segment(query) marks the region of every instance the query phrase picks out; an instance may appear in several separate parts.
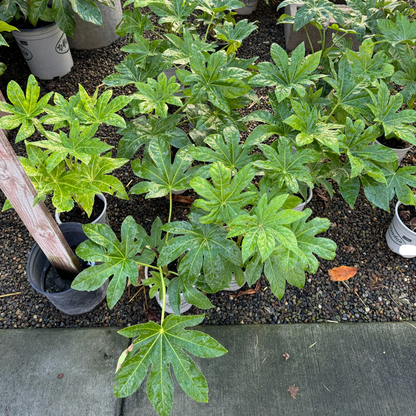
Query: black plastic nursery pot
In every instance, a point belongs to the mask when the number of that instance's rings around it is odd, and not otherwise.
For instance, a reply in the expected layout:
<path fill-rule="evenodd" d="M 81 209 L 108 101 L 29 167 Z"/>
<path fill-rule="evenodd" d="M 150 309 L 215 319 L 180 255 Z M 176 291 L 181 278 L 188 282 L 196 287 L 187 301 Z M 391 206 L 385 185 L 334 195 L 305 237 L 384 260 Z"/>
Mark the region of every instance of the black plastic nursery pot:
<path fill-rule="evenodd" d="M 30 252 L 26 269 L 29 282 L 36 291 L 46 296 L 51 303 L 62 312 L 71 316 L 75 316 L 90 312 L 100 304 L 105 299 L 108 281 L 98 289 L 92 292 L 78 291 L 71 288 L 65 291 L 57 293 L 49 293 L 44 290 L 45 276 L 50 263 L 37 243 L 35 243 Z M 82 230 L 82 224 L 76 223 L 66 223 L 58 225 L 70 247 L 75 247 L 88 238 Z"/>

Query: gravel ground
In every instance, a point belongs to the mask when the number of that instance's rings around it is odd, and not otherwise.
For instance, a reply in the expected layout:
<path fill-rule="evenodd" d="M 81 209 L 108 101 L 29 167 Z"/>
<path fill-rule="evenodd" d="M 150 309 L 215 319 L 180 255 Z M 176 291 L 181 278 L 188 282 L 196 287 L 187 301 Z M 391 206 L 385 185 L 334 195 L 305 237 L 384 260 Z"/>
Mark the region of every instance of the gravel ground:
<path fill-rule="evenodd" d="M 322 260 L 317 274 L 307 276 L 307 283 L 303 290 L 289 286 L 281 302 L 271 293 L 266 279 L 262 278 L 260 289 L 255 293 L 232 297 L 232 292 L 221 292 L 209 297 L 215 307 L 205 312 L 204 324 L 233 324 L 323 322 L 359 322 L 413 320 L 416 316 L 415 260 L 404 259 L 388 250 L 385 234 L 393 215 L 373 207 L 361 195 L 352 211 L 336 191 L 332 202 L 324 191 L 316 190 L 309 206 L 315 215 L 331 220 L 331 228 L 323 235 L 332 239 L 338 244 L 337 257 L 332 261 Z M 27 280 L 25 269 L 28 254 L 34 242 L 15 212 L 11 210 L 0 214 L 0 328 L 117 326 L 125 326 L 159 318 L 160 311 L 155 300 L 148 299 L 145 289 L 130 287 L 112 311 L 104 304 L 89 314 L 79 317 L 69 317 L 61 313 L 43 296 L 34 291 Z M 81 82 L 91 95 L 104 77 L 114 72 L 114 66 L 123 60 L 124 55 L 119 49 L 128 42 L 122 38 L 111 46 L 97 51 L 73 52 L 74 66 L 71 73 L 61 79 L 40 82 L 42 94 L 55 90 L 66 97 L 78 89 L 77 84 Z M 258 21 L 259 30 L 246 40 L 239 52 L 240 57 L 258 56 L 261 61 L 270 61 L 269 47 L 274 42 L 284 45 L 283 28 L 275 25 L 277 19 L 276 4 L 271 0 L 270 5 L 260 2 L 257 10 L 248 20 Z M 155 217 L 160 216 L 163 222 L 168 220 L 168 201 L 163 198 L 146 200 L 141 196 L 132 196 L 128 202 L 108 196 L 108 214 L 110 222 L 117 233 L 125 216 L 131 215 L 148 230 Z M 11 78 L 25 86 L 29 72 L 27 66 L 16 45 L 12 43 L 8 49 L 2 47 L 2 60 L 9 67 L 0 80 L 0 89 L 4 92 Z M 346 285 L 329 281 L 328 269 L 343 265 L 358 267 L 358 272 Z M 118 169 L 116 174 L 129 190 L 137 181 L 129 166 Z M 115 146 L 120 138 L 114 127 L 102 127 L 98 134 L 108 143 Z M 188 212 L 188 206 L 175 203 L 172 220 L 184 220 Z M 267 88 L 257 90 L 261 100 L 261 108 L 267 108 Z M 414 164 L 416 160 L 413 151 L 404 159 L 403 164 Z M 25 155 L 24 144 L 13 144 L 18 155 Z M 114 94 L 134 92 L 132 87 L 114 89 Z M 193 307 L 188 313 L 199 314 L 203 312 Z M 255 127 L 255 123 L 249 123 L 249 132 Z M 12 144 L 16 133 L 12 131 L 10 138 Z M 0 193 L 0 206 L 4 201 L 4 196 Z M 250 111 L 260 108 L 256 104 Z M 7 296 L 16 292 L 20 294 Z"/>

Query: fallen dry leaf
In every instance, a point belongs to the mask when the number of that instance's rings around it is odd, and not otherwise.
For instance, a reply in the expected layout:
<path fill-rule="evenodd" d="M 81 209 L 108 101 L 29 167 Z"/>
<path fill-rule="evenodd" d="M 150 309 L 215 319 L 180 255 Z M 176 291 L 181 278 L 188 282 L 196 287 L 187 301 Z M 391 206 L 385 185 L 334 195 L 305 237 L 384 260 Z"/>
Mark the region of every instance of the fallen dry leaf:
<path fill-rule="evenodd" d="M 284 360 L 288 360 L 290 358 L 289 354 L 285 352 L 283 355 L 283 357 L 286 359 Z"/>
<path fill-rule="evenodd" d="M 251 294 L 253 294 L 259 291 L 260 287 L 260 278 L 257 282 L 256 287 L 253 289 L 249 289 L 245 291 L 239 293 L 235 295 L 230 295 L 230 298 L 234 298 L 238 297 L 242 295 Z"/>
<path fill-rule="evenodd" d="M 326 195 L 326 191 L 320 188 L 315 188 L 314 191 L 316 191 L 317 196 L 326 202 L 329 200 L 327 196 Z"/>
<path fill-rule="evenodd" d="M 381 277 L 376 273 L 372 273 L 371 277 L 369 278 L 370 280 L 370 289 L 374 290 L 378 288 L 383 288 L 387 287 L 383 285 L 381 279 Z"/>
<path fill-rule="evenodd" d="M 330 280 L 335 281 L 343 281 L 347 280 L 355 275 L 358 269 L 354 267 L 348 266 L 339 266 L 341 267 L 336 267 L 329 270 L 328 271 L 329 277 L 330 275 Z"/>
<path fill-rule="evenodd" d="M 288 389 L 289 393 L 290 391 L 291 397 L 295 399 L 296 397 L 299 393 L 299 387 L 295 387 L 295 384 L 291 386 Z"/>
<path fill-rule="evenodd" d="M 191 205 L 194 201 L 194 199 L 190 197 L 181 195 L 173 194 L 172 196 L 172 200 L 175 202 Z M 169 195 L 166 195 L 165 198 L 168 199 L 169 199 Z"/>
<path fill-rule="evenodd" d="M 155 310 L 154 309 L 150 309 L 147 315 L 147 319 L 150 321 L 155 321 L 155 322 L 159 321 L 159 319 L 157 315 Z"/>
<path fill-rule="evenodd" d="M 353 253 L 356 249 L 354 247 L 348 246 L 344 246 L 343 248 L 345 252 L 349 253 Z"/>
<path fill-rule="evenodd" d="M 64 375 L 65 374 L 62 373 L 58 374 L 58 379 L 62 379 Z"/>

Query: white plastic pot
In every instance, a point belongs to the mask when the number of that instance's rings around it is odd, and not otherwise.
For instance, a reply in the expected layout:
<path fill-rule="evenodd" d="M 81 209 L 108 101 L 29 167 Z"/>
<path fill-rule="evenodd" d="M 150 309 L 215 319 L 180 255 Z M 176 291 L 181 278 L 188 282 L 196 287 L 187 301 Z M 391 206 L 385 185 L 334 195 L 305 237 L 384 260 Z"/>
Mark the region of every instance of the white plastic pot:
<path fill-rule="evenodd" d="M 246 5 L 245 6 L 245 7 L 233 10 L 235 12 L 240 15 L 249 15 L 253 13 L 256 9 L 258 4 L 258 0 L 239 0 Z"/>
<path fill-rule="evenodd" d="M 13 31 L 12 33 L 33 75 L 43 80 L 49 80 L 55 77 L 61 77 L 69 73 L 73 65 L 73 62 L 67 38 L 60 28 L 54 23 L 51 24 L 42 28 L 26 29 L 22 29 L 19 31 Z"/>
<path fill-rule="evenodd" d="M 307 201 L 304 202 L 300 204 L 294 208 L 292 209 L 300 212 L 303 211 L 303 210 L 307 204 L 308 203 L 310 202 L 313 196 L 313 194 L 312 189 L 308 187 L 308 197 Z"/>
<path fill-rule="evenodd" d="M 104 202 L 104 207 L 103 211 L 97 219 L 91 222 L 93 224 L 105 224 L 109 225 L 107 214 L 106 212 L 107 208 L 107 202 L 105 197 L 101 194 L 96 194 L 96 196 Z M 61 213 L 56 212 L 55 210 L 55 219 L 58 224 L 62 224 L 60 217 Z"/>
<path fill-rule="evenodd" d="M 181 300 L 180 307 L 180 312 L 181 314 L 189 310 L 192 306 L 192 304 L 188 303 L 184 298 L 182 292 L 180 296 Z M 166 294 L 165 312 L 170 314 L 174 314 L 174 312 L 169 302 L 169 296 Z M 160 307 L 163 308 L 163 303 L 157 293 L 156 295 L 156 299 Z M 148 268 L 146 265 L 144 270 L 145 278 L 146 280 L 148 277 Z"/>
<path fill-rule="evenodd" d="M 228 288 L 224 289 L 226 291 L 236 291 L 242 288 L 242 287 L 246 282 L 246 273 L 244 270 L 244 275 L 245 279 L 243 285 L 238 285 L 235 279 L 234 273 L 232 273 L 232 277 L 230 285 Z"/>
<path fill-rule="evenodd" d="M 398 213 L 398 209 L 402 202 L 397 202 L 395 209 L 395 214 L 386 234 L 386 240 L 389 247 L 393 252 L 402 256 L 406 258 L 412 258 L 416 257 L 416 253 L 402 249 L 400 248 L 403 246 L 412 245 L 416 245 L 416 233 L 411 230 L 404 224 L 400 218 Z"/>
<path fill-rule="evenodd" d="M 388 147 L 389 148 L 396 152 L 398 159 L 399 164 L 402 160 L 413 146 L 410 146 L 410 147 L 402 149 L 397 149 Z M 382 144 L 375 140 L 375 143 L 385 147 L 387 147 Z"/>
<path fill-rule="evenodd" d="M 73 37 L 68 39 L 71 49 L 82 50 L 88 50 L 102 48 L 108 46 L 118 39 L 118 37 L 115 33 L 116 27 L 122 19 L 122 8 L 120 0 L 116 0 L 114 9 L 103 4 L 96 2 L 95 3 L 100 10 L 102 16 L 103 26 L 96 25 L 92 23 L 82 20 L 76 13 L 72 13 L 76 23 L 75 33 Z"/>

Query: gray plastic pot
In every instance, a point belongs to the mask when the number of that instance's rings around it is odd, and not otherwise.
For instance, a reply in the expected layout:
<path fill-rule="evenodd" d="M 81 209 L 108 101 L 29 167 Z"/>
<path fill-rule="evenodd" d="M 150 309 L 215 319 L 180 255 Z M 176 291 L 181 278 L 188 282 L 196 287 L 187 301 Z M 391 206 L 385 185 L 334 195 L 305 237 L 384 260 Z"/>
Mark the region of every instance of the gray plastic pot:
<path fill-rule="evenodd" d="M 253 13 L 256 9 L 258 4 L 258 0 L 241 0 L 241 2 L 245 4 L 245 7 L 236 9 L 234 10 L 233 11 L 240 15 L 249 15 Z"/>
<path fill-rule="evenodd" d="M 96 25 L 92 23 L 82 20 L 76 13 L 72 13 L 76 23 L 75 33 L 73 37 L 68 39 L 71 49 L 80 50 L 89 50 L 101 48 L 108 46 L 120 37 L 115 34 L 116 28 L 122 18 L 122 6 L 120 0 L 116 0 L 114 9 L 103 4 L 96 2 L 95 3 L 100 10 L 102 16 L 103 26 Z"/>
<path fill-rule="evenodd" d="M 416 245 L 416 233 L 409 229 L 402 221 L 398 213 L 398 209 L 402 202 L 397 202 L 395 209 L 395 214 L 386 234 L 386 240 L 389 247 L 393 252 L 400 255 L 405 258 L 412 258 L 416 257 L 416 253 L 412 252 L 406 252 L 404 246 L 412 246 Z"/>
<path fill-rule="evenodd" d="M 33 247 L 29 255 L 26 270 L 29 281 L 33 288 L 38 292 L 46 296 L 53 305 L 66 315 L 75 316 L 90 312 L 100 304 L 105 299 L 108 281 L 98 289 L 92 292 L 78 291 L 71 288 L 65 291 L 58 293 L 48 293 L 44 291 L 44 283 L 46 271 L 50 265 L 50 263 L 37 243 Z M 71 247 L 77 246 L 88 238 L 82 230 L 82 224 L 76 223 L 66 223 L 59 226 L 66 240 Z"/>
<path fill-rule="evenodd" d="M 109 225 L 108 218 L 106 213 L 107 207 L 107 202 L 105 197 L 101 194 L 96 194 L 96 196 L 104 202 L 104 208 L 102 212 L 99 217 L 95 220 L 90 223 L 94 224 L 105 224 Z M 61 220 L 60 219 L 60 214 L 62 214 L 55 211 L 55 219 L 58 224 L 58 225 L 63 224 Z"/>

